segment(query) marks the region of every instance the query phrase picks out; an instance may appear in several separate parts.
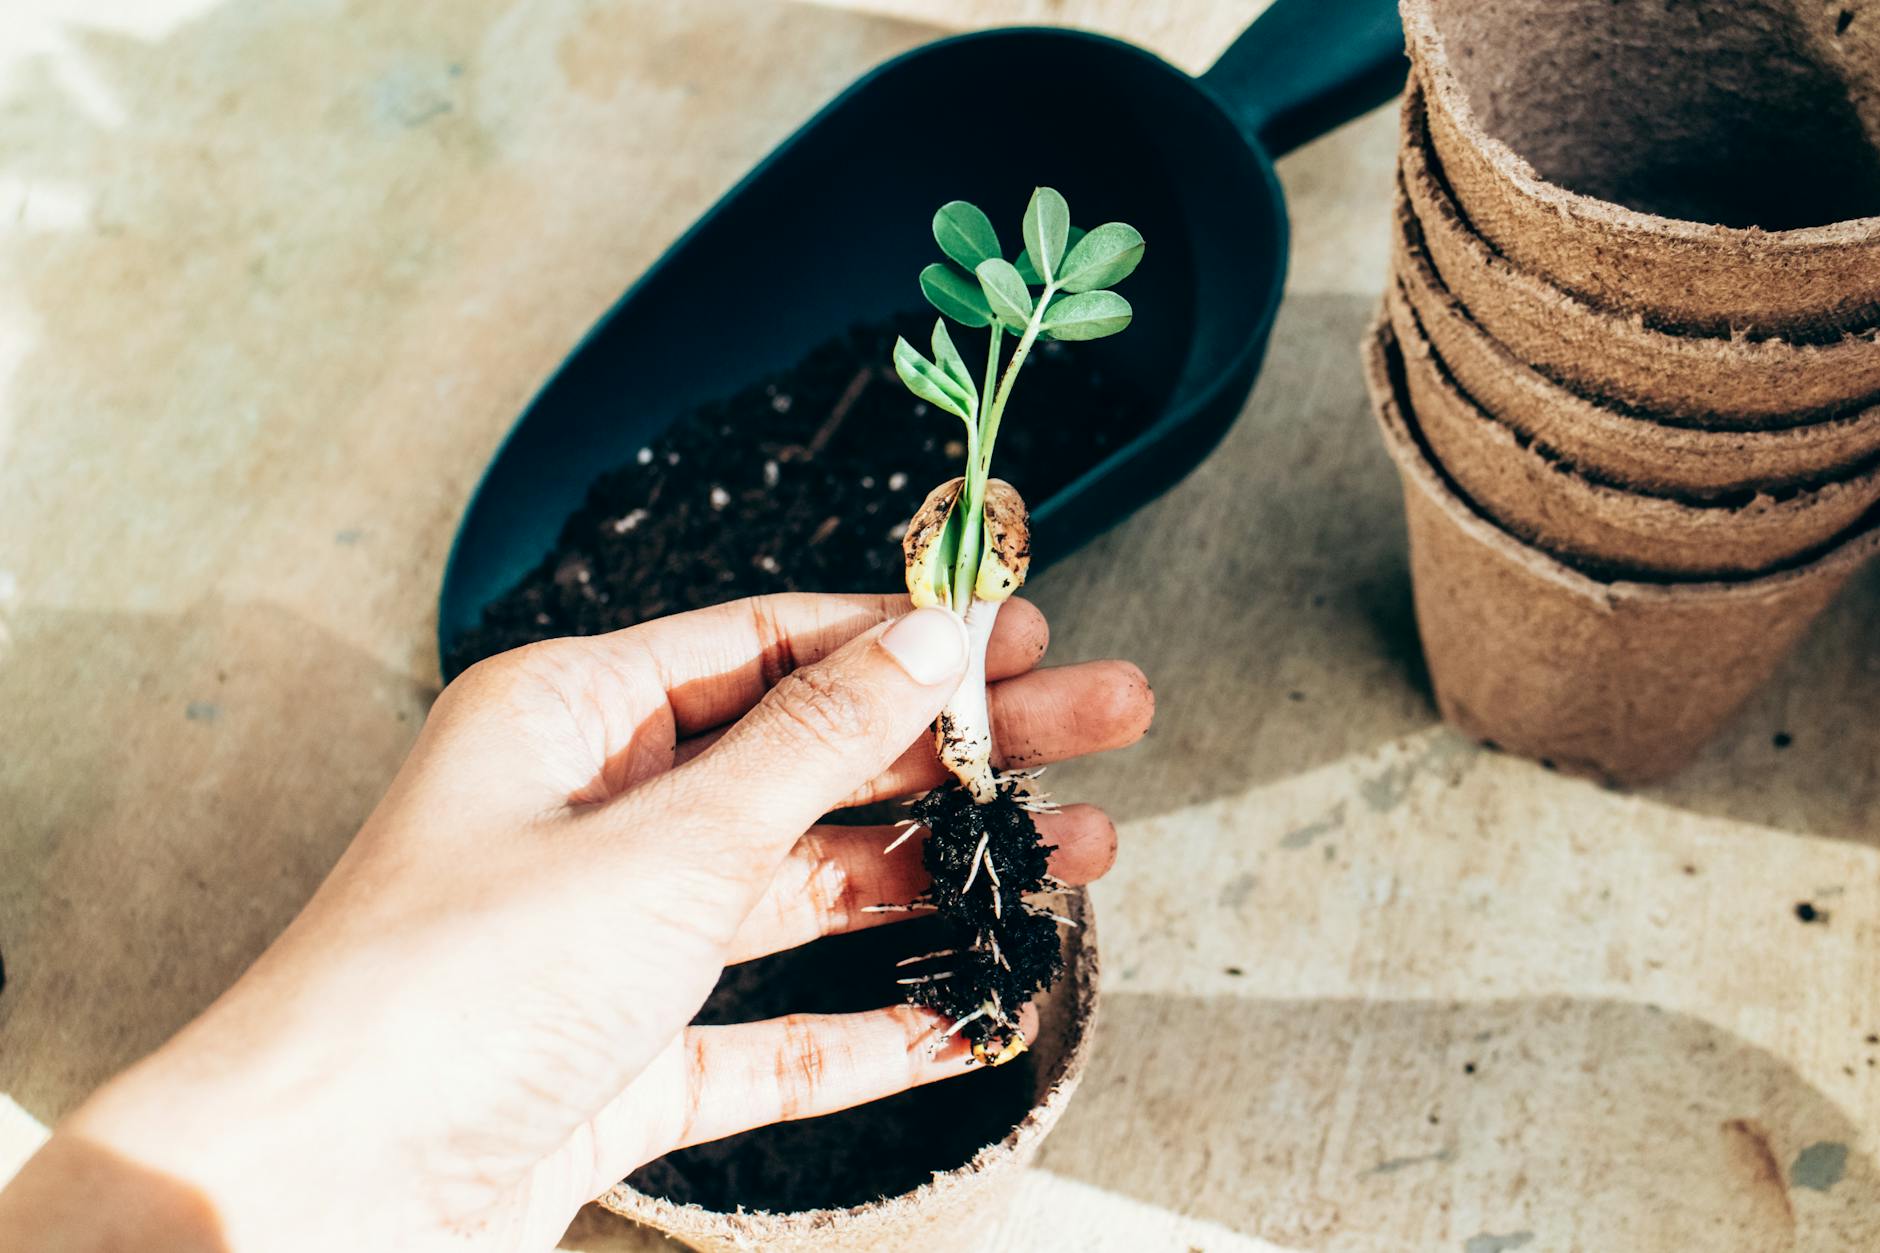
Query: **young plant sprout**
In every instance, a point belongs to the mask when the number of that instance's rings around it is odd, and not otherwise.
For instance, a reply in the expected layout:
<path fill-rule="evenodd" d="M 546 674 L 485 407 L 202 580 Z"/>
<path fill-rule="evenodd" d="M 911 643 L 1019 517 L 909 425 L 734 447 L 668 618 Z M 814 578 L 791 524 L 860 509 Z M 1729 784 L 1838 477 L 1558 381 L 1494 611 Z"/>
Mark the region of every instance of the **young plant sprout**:
<path fill-rule="evenodd" d="M 1071 226 L 1066 201 L 1056 190 L 1040 186 L 1030 199 L 1022 224 L 1024 251 L 1008 262 L 987 214 L 965 201 L 950 201 L 933 216 L 933 237 L 950 261 L 931 264 L 919 274 L 922 291 L 943 316 L 933 326 L 930 359 L 900 338 L 892 354 L 898 376 L 919 399 L 962 420 L 965 427 L 965 473 L 935 488 L 911 520 L 904 541 L 906 580 L 914 605 L 947 607 L 964 618 L 973 647 L 966 677 L 935 723 L 936 749 L 955 781 L 919 799 L 898 843 L 926 829 L 923 857 L 933 884 L 915 908 L 930 909 L 955 922 L 967 937 L 953 947 L 909 962 L 909 999 L 949 1014 L 979 1060 L 1000 1064 L 1024 1050 L 1018 1012 L 1060 972 L 1059 918 L 1034 900 L 1062 888 L 1046 871 L 1049 854 L 1030 815 L 1052 807 L 1031 785 L 1037 774 L 995 772 L 984 655 L 1000 606 L 1024 583 L 1030 560 L 1029 516 L 1023 499 L 1010 484 L 989 477 L 995 442 L 1019 372 L 1038 339 L 1091 340 L 1118 333 L 1132 320 L 1131 305 L 1109 288 L 1133 272 L 1145 251 L 1141 234 L 1117 221 L 1085 231 Z M 988 333 L 983 380 L 978 383 L 947 328 L 947 320 Z M 1017 337 L 1008 360 L 1001 361 L 1006 335 Z"/>

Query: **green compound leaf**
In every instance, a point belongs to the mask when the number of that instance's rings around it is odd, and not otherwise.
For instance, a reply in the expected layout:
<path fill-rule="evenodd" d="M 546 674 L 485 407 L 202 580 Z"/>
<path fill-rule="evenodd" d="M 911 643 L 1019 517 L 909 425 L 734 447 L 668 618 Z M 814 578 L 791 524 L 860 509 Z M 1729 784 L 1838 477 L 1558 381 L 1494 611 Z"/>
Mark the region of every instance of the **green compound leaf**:
<path fill-rule="evenodd" d="M 1071 247 L 1063 262 L 1058 280 L 1063 289 L 1076 294 L 1112 286 L 1133 272 L 1142 259 L 1145 241 L 1135 227 L 1119 222 L 1112 222 L 1096 227 Z"/>
<path fill-rule="evenodd" d="M 1053 339 L 1071 341 L 1097 339 L 1117 333 L 1127 327 L 1132 317 L 1131 306 L 1123 297 L 1112 291 L 1092 291 L 1067 296 L 1049 306 L 1043 325 L 1044 333 Z"/>
<path fill-rule="evenodd" d="M 986 259 L 1001 256 L 1001 250 L 996 232 L 986 214 L 975 206 L 962 200 L 955 200 L 941 207 L 935 214 L 932 224 L 934 237 L 944 254 L 970 272 Z"/>
<path fill-rule="evenodd" d="M 1070 225 L 1068 207 L 1064 197 L 1053 188 L 1039 187 L 1034 190 L 1024 215 L 1022 230 L 1027 252 L 1043 281 L 1050 282 L 1064 259 Z"/>
<path fill-rule="evenodd" d="M 1026 283 L 1035 285 L 1044 282 L 1032 261 L 1030 252 L 1028 248 L 1020 252 L 1014 266 Z M 1083 228 L 1072 226 L 1067 233 L 1066 246 L 1067 250 L 1073 250 L 1079 242 L 1087 233 Z"/>
<path fill-rule="evenodd" d="M 977 282 L 944 263 L 935 262 L 922 269 L 919 280 L 923 294 L 940 313 L 967 327 L 983 327 L 991 324 L 994 318 L 983 291 Z"/>
<path fill-rule="evenodd" d="M 1032 313 L 1033 303 L 1027 286 L 1012 263 L 995 257 L 980 262 L 975 271 L 989 307 L 1001 324 L 1015 331 L 1022 332 Z"/>
<path fill-rule="evenodd" d="M 937 407 L 964 419 L 968 417 L 968 405 L 964 395 L 942 369 L 926 359 L 903 338 L 897 337 L 893 357 L 897 374 L 913 394 Z"/>
<path fill-rule="evenodd" d="M 935 362 L 949 378 L 964 394 L 969 412 L 976 415 L 978 402 L 977 388 L 969 367 L 953 343 L 942 319 L 935 320 L 931 343 Z"/>

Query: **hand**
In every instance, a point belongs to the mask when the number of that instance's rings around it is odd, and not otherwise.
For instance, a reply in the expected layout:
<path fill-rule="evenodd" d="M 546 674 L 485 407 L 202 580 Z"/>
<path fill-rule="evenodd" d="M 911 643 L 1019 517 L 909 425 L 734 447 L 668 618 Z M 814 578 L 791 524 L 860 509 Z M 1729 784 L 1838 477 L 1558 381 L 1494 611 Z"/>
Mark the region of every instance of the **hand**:
<path fill-rule="evenodd" d="M 893 829 L 814 825 L 830 809 L 922 791 L 942 778 L 925 730 L 961 676 L 967 644 L 958 620 L 937 609 L 908 615 L 898 597 L 783 596 L 736 603 L 600 637 L 535 644 L 475 666 L 444 691 L 388 793 L 301 915 L 230 990 L 167 1045 L 90 1098 L 0 1199 L 0 1247 L 55 1224 L 119 1222 L 146 1247 L 163 1223 L 192 1225 L 206 1248 L 549 1248 L 581 1205 L 660 1153 L 775 1121 L 820 1115 L 964 1071 L 959 1039 L 935 1053 L 942 1021 L 913 1007 L 715 1027 L 687 1026 L 725 965 L 896 918 L 860 907 L 911 900 L 925 885 L 914 841 L 883 857 Z M 1002 613 L 989 655 L 995 733 L 1018 766 L 1124 746 L 1146 730 L 1153 700 L 1138 670 L 1114 661 L 1035 671 L 1048 634 L 1037 610 L 1015 601 Z M 1100 811 L 1074 806 L 1040 819 L 1058 878 L 1083 884 L 1109 868 L 1116 832 Z M 112 1187 L 116 1205 L 83 1203 L 84 1189 Z"/>

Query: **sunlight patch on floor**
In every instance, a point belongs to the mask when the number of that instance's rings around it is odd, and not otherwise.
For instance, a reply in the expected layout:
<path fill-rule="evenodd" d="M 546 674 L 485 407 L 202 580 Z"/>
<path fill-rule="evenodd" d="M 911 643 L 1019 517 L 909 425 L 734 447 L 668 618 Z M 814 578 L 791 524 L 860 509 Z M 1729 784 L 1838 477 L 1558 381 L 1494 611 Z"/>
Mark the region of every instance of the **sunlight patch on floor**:
<path fill-rule="evenodd" d="M 1179 1214 L 1170 1209 L 1035 1167 L 1026 1171 L 1013 1200 L 991 1237 L 980 1245 L 983 1250 L 1076 1248 L 1081 1253 L 1135 1253 L 1144 1249 L 1205 1250 L 1209 1253 L 1290 1253 L 1288 1247 L 1242 1233 L 1221 1224 Z"/>
<path fill-rule="evenodd" d="M 4 1186 L 49 1136 L 49 1129 L 28 1113 L 7 1095 L 0 1093 L 0 1186 Z"/>
<path fill-rule="evenodd" d="M 159 41 L 183 23 L 216 7 L 222 0 L 139 0 L 131 5 L 118 0 L 10 0 L 0 11 L 0 93 L 20 67 L 37 58 L 46 58 L 53 74 L 80 108 L 100 126 L 117 127 L 126 117 L 121 102 L 84 56 L 74 36 L 88 30 L 150 42 Z"/>

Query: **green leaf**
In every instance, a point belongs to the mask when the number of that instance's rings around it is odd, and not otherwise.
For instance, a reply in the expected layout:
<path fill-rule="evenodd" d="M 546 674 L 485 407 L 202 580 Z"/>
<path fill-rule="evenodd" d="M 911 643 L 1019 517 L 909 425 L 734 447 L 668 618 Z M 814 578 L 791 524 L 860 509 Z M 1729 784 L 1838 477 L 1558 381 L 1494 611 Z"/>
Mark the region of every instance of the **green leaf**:
<path fill-rule="evenodd" d="M 977 388 L 970 369 L 953 343 L 942 319 L 936 319 L 931 341 L 935 362 L 965 395 L 969 414 L 976 414 L 978 399 Z"/>
<path fill-rule="evenodd" d="M 962 501 L 956 503 L 949 516 L 938 542 L 938 550 L 933 564 L 934 581 L 940 604 L 951 604 L 952 583 L 964 534 L 967 512 Z"/>
<path fill-rule="evenodd" d="M 1093 229 L 1070 249 L 1064 260 L 1058 279 L 1060 286 L 1074 294 L 1112 286 L 1132 273 L 1143 257 L 1144 240 L 1136 228 L 1120 222 L 1111 222 Z"/>
<path fill-rule="evenodd" d="M 975 271 L 989 307 L 1000 323 L 1017 331 L 1022 331 L 1031 315 L 1033 303 L 1027 286 L 1012 263 L 995 256 L 979 263 Z"/>
<path fill-rule="evenodd" d="M 944 263 L 935 262 L 922 269 L 919 280 L 923 293 L 931 304 L 944 315 L 968 327 L 989 326 L 995 320 L 984 294 L 977 282 Z"/>
<path fill-rule="evenodd" d="M 897 374 L 912 393 L 924 400 L 963 419 L 967 418 L 967 406 L 964 396 L 945 372 L 921 355 L 903 338 L 898 337 L 892 355 Z"/>
<path fill-rule="evenodd" d="M 1042 325 L 1049 338 L 1060 340 L 1091 340 L 1115 334 L 1128 326 L 1132 316 L 1131 306 L 1123 297 L 1112 291 L 1093 291 L 1068 296 L 1050 305 Z"/>
<path fill-rule="evenodd" d="M 986 259 L 1001 256 L 1001 251 L 997 235 L 987 215 L 975 206 L 962 200 L 955 200 L 943 206 L 935 213 L 932 224 L 934 238 L 946 255 L 969 271 Z"/>
<path fill-rule="evenodd" d="M 1064 197 L 1053 188 L 1039 187 L 1034 190 L 1023 217 L 1023 234 L 1027 251 L 1043 281 L 1051 281 L 1064 258 L 1070 224 L 1068 207 Z"/>
<path fill-rule="evenodd" d="M 1015 267 L 1023 279 L 1029 284 L 1038 284 L 1044 281 L 1032 261 L 1030 251 L 1026 249 L 1021 251 L 1015 263 Z M 1077 244 L 1087 233 L 1083 228 L 1072 226 L 1068 231 L 1066 243 L 1067 250 L 1074 249 Z"/>

